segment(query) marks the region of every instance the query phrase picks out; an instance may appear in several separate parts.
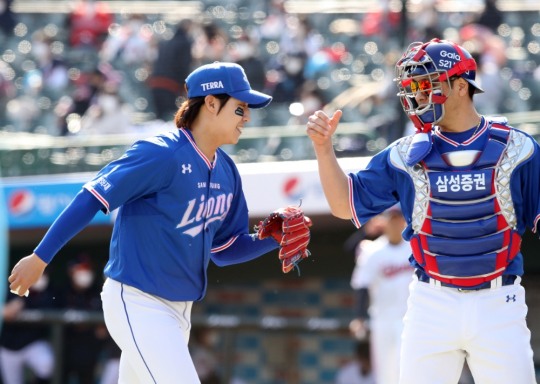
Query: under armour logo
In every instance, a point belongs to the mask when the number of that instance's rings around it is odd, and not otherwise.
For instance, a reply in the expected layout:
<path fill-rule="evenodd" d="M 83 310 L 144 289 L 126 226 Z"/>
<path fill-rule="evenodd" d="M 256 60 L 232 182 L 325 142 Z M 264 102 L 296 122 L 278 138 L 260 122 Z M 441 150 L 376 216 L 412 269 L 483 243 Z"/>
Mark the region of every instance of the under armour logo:
<path fill-rule="evenodd" d="M 190 173 L 192 172 L 191 165 L 192 164 L 182 164 L 182 172 L 183 174 Z"/>
<path fill-rule="evenodd" d="M 510 296 L 511 295 L 507 295 L 506 298 L 506 302 L 510 302 L 511 301 L 515 302 L 516 300 L 516 295 Z"/>

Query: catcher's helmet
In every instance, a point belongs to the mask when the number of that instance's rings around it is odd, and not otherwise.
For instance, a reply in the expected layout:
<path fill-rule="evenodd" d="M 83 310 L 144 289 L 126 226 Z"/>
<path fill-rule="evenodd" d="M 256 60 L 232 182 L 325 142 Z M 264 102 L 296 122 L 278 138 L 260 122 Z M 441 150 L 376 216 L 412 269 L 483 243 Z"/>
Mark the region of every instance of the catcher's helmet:
<path fill-rule="evenodd" d="M 438 39 L 434 39 L 426 43 L 419 42 L 411 44 L 396 66 L 396 80 L 399 90 L 398 96 L 401 100 L 403 108 L 418 129 L 425 131 L 429 130 L 433 124 L 439 121 L 444 115 L 444 104 L 446 97 L 442 95 L 441 83 L 445 81 L 450 87 L 450 80 L 456 77 L 461 77 L 474 87 L 476 94 L 484 91 L 475 81 L 477 65 L 475 61 L 467 50 L 452 42 Z M 412 79 L 419 76 L 426 77 L 430 85 L 419 88 L 429 94 L 429 104 L 419 106 L 416 102 L 415 97 L 417 89 L 417 83 Z"/>
<path fill-rule="evenodd" d="M 415 76 L 429 73 L 424 73 L 425 69 L 431 73 L 437 72 L 441 74 L 447 73 L 448 78 L 456 76 L 461 77 L 470 83 L 475 89 L 475 93 L 480 93 L 484 92 L 482 88 L 475 81 L 477 65 L 475 61 L 467 50 L 457 44 L 443 40 L 433 39 L 423 49 L 426 53 L 416 60 L 426 64 L 418 66 L 411 71 L 410 76 Z"/>

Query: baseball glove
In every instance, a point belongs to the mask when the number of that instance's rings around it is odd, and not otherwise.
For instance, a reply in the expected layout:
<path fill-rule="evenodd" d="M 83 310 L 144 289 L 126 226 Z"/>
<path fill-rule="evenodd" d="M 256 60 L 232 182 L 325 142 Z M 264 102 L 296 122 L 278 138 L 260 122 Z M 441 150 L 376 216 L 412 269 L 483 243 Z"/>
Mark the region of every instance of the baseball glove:
<path fill-rule="evenodd" d="M 310 252 L 307 249 L 310 239 L 310 229 L 312 222 L 310 218 L 304 215 L 304 213 L 298 206 L 289 206 L 275 211 L 262 221 L 255 228 L 259 239 L 271 237 L 275 239 L 280 246 L 279 255 L 279 260 L 281 260 L 283 273 L 287 273 L 293 269 L 301 260 L 310 256 Z"/>

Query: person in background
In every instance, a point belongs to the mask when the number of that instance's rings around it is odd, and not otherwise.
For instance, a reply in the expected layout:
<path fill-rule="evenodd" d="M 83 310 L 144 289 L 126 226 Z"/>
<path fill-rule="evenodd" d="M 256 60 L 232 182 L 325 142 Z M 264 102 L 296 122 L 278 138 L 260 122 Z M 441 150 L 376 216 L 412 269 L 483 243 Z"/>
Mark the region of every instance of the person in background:
<path fill-rule="evenodd" d="M 5 36 L 11 36 L 13 33 L 13 29 L 18 21 L 16 16 L 12 9 L 13 0 L 0 0 L 0 29 Z"/>
<path fill-rule="evenodd" d="M 114 22 L 114 15 L 106 2 L 93 0 L 77 0 L 72 3 L 72 8 L 67 19 L 67 26 L 69 30 L 69 42 L 72 47 L 78 47 L 89 48 L 97 53 L 100 49 L 107 36 L 109 26 Z"/>
<path fill-rule="evenodd" d="M 172 119 L 178 108 L 177 101 L 181 98 L 186 96 L 186 91 L 182 86 L 186 76 L 190 73 L 193 60 L 192 53 L 192 46 L 193 44 L 191 36 L 192 20 L 183 20 L 178 25 L 172 39 L 159 42 L 158 47 L 157 58 L 153 63 L 152 73 L 148 80 L 148 86 L 151 90 L 156 118 L 165 121 Z"/>
<path fill-rule="evenodd" d="M 265 65 L 258 54 L 257 47 L 257 42 L 251 37 L 248 34 L 244 33 L 236 41 L 229 43 L 229 56 L 232 62 L 236 63 L 243 67 L 252 85 L 256 89 L 264 89 L 266 86 L 266 74 Z"/>
<path fill-rule="evenodd" d="M 193 40 L 192 50 L 194 65 L 198 66 L 212 63 L 218 61 L 230 61 L 227 49 L 230 37 L 224 28 L 215 21 L 211 21 L 195 25 L 192 32 Z"/>
<path fill-rule="evenodd" d="M 131 127 L 130 114 L 130 106 L 121 99 L 117 85 L 111 84 L 105 84 L 103 88 L 95 95 L 95 102 L 89 107 L 81 118 L 79 135 L 96 135 L 119 134 L 128 133 Z"/>
<path fill-rule="evenodd" d="M 370 345 L 368 342 L 358 341 L 355 346 L 354 359 L 353 359 L 338 370 L 335 380 L 335 384 L 378 384 L 372 372 L 370 353 Z"/>
<path fill-rule="evenodd" d="M 55 365 L 55 358 L 50 340 L 50 326 L 46 324 L 31 324 L 18 322 L 17 317 L 23 310 L 43 310 L 58 309 L 58 302 L 55 298 L 54 290 L 49 286 L 49 275 L 47 271 L 40 278 L 36 284 L 32 286 L 29 298 L 23 299 L 10 293 L 8 297 L 6 303 L 2 310 L 3 324 L 0 334 L 0 368 L 3 384 L 25 384 L 25 373 L 28 368 L 33 378 L 29 384 L 45 384 L 50 383 Z"/>
<path fill-rule="evenodd" d="M 82 74 L 78 79 L 74 81 L 73 88 L 71 94 L 62 96 L 55 107 L 54 112 L 57 118 L 58 130 L 58 134 L 62 136 L 66 136 L 78 133 L 80 129 L 80 124 L 76 125 L 72 124 L 70 119 L 76 116 L 80 119 L 93 104 L 95 104 L 97 96 L 104 88 L 108 82 L 107 75 L 102 66 L 98 66 L 91 71 Z"/>
<path fill-rule="evenodd" d="M 104 340 L 103 347 L 101 352 L 102 358 L 103 358 L 99 384 L 118 384 L 119 380 L 119 372 L 121 352 L 120 348 L 117 345 L 111 337 L 107 330 L 103 329 L 104 334 L 103 336 Z"/>
<path fill-rule="evenodd" d="M 497 33 L 498 28 L 504 21 L 504 13 L 498 8 L 496 0 L 485 0 L 484 8 L 482 12 L 478 16 L 475 23 L 485 26 L 491 30 L 492 32 Z"/>
<path fill-rule="evenodd" d="M 0 124 L 4 127 L 9 124 L 6 117 L 7 113 L 7 106 L 10 101 L 16 98 L 17 94 L 17 89 L 14 82 L 9 75 L 9 71 L 10 67 L 3 60 L 0 64 Z"/>
<path fill-rule="evenodd" d="M 266 86 L 266 71 L 265 64 L 258 54 L 256 41 L 247 34 L 242 34 L 237 40 L 229 44 L 229 56 L 231 61 L 237 63 L 244 68 L 247 77 L 248 77 L 253 88 L 258 89 L 265 90 Z M 261 110 L 254 110 L 252 113 L 252 118 L 250 124 L 257 127 L 262 125 L 262 117 L 260 116 Z"/>
<path fill-rule="evenodd" d="M 351 332 L 360 339 L 369 332 L 370 337 L 372 365 L 377 384 L 395 384 L 399 382 L 399 358 L 401 333 L 403 329 L 403 317 L 407 309 L 408 287 L 412 280 L 413 269 L 410 265 L 408 259 L 411 253 L 410 243 L 402 239 L 402 232 L 406 226 L 406 222 L 398 205 L 387 210 L 382 216 L 386 221 L 383 235 L 372 241 L 364 240 L 358 245 L 356 264 L 352 274 L 351 285 L 358 297 L 357 316 L 350 324 Z"/>
<path fill-rule="evenodd" d="M 32 73 L 37 72 L 39 77 L 40 85 L 40 90 L 43 94 L 51 97 L 56 100 L 65 93 L 69 84 L 68 66 L 62 55 L 57 55 L 53 53 L 52 46 L 54 40 L 46 35 L 44 30 L 40 29 L 33 33 L 32 38 L 32 48 L 31 53 L 36 63 L 36 67 L 35 71 L 29 71 Z"/>
<path fill-rule="evenodd" d="M 193 338 L 190 338 L 190 343 L 189 347 L 196 371 L 202 384 L 219 384 L 222 382 L 219 374 L 219 368 L 220 364 L 215 352 L 216 346 L 214 344 L 213 337 L 215 330 L 210 328 L 202 327 L 192 329 Z"/>
<path fill-rule="evenodd" d="M 64 329 L 63 382 L 68 383 L 74 380 L 78 384 L 95 384 L 96 370 L 103 345 L 104 337 L 102 325 L 75 323 L 67 325 Z M 99 294 L 99 289 L 95 278 L 96 274 L 91 264 L 89 256 L 80 255 L 75 262 L 68 264 L 69 285 L 63 290 L 61 299 L 63 310 L 67 313 L 71 311 L 83 311 L 98 312 L 102 309 Z"/>
<path fill-rule="evenodd" d="M 141 14 L 128 14 L 120 24 L 113 24 L 109 29 L 109 33 L 101 48 L 99 55 L 101 61 L 119 65 L 127 71 L 141 65 L 144 66 L 155 59 L 155 51 L 153 45 L 152 35 L 149 30 L 149 28 L 145 28 L 146 16 Z"/>

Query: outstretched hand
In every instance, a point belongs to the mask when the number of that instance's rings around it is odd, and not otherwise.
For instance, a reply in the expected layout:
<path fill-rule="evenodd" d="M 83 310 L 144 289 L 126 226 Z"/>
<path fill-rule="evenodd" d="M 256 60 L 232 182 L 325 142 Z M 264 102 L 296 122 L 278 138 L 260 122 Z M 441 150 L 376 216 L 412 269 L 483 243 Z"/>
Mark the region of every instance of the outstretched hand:
<path fill-rule="evenodd" d="M 330 118 L 323 110 L 318 110 L 309 116 L 306 131 L 307 134 L 315 145 L 323 145 L 331 142 L 332 136 L 336 130 L 340 119 L 342 115 L 342 110 L 336 110 Z"/>
<path fill-rule="evenodd" d="M 27 296 L 29 288 L 36 283 L 43 273 L 47 264 L 34 253 L 21 259 L 14 267 L 8 279 L 10 286 L 10 290 L 14 293 L 20 296 Z"/>

